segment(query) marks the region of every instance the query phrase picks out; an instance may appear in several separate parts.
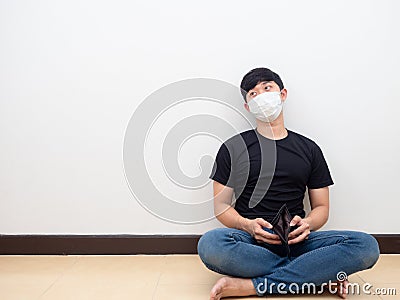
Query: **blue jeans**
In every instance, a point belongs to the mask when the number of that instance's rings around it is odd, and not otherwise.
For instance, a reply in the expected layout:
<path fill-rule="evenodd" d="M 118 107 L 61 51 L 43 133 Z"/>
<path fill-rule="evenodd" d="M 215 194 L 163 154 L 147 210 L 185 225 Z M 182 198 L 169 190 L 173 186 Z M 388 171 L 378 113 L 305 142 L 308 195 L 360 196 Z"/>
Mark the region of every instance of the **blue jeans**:
<path fill-rule="evenodd" d="M 291 255 L 290 259 L 283 255 L 283 245 L 273 245 L 265 243 L 260 244 L 248 233 L 244 231 L 230 228 L 218 228 L 206 232 L 200 239 L 198 243 L 198 254 L 207 268 L 218 273 L 235 277 L 251 278 L 258 296 L 285 292 L 293 294 L 293 286 L 289 287 L 291 283 L 297 284 L 300 288 L 302 284 L 310 283 L 318 287 L 330 281 L 336 281 L 338 272 L 344 272 L 348 275 L 363 270 L 372 268 L 378 259 L 380 253 L 378 244 L 375 238 L 367 233 L 355 231 L 339 231 L 335 230 L 323 231 L 314 231 L 310 233 L 309 238 L 299 243 L 290 245 Z M 263 228 L 271 233 L 271 229 Z"/>

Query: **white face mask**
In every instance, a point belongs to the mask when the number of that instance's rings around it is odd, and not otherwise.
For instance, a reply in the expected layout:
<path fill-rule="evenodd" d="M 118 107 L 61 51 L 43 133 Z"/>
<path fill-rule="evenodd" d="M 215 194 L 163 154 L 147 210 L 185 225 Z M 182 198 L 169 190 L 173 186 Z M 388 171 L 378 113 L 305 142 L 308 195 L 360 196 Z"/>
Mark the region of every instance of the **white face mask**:
<path fill-rule="evenodd" d="M 250 111 L 255 117 L 261 121 L 266 122 L 271 122 L 275 120 L 279 115 L 282 109 L 282 101 L 280 96 L 281 92 L 265 92 L 249 100 L 248 104 Z"/>

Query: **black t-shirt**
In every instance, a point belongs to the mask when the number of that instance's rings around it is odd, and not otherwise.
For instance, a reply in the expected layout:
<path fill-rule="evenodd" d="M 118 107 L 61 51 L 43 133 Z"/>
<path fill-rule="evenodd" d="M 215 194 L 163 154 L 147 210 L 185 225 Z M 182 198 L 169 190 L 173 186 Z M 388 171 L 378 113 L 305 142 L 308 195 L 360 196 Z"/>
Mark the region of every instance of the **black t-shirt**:
<path fill-rule="evenodd" d="M 303 204 L 306 188 L 315 189 L 328 186 L 334 183 L 320 147 L 313 140 L 287 129 L 288 134 L 285 138 L 277 140 L 270 139 L 262 136 L 255 128 L 235 135 L 222 144 L 217 154 L 210 178 L 222 184 L 233 188 L 235 195 L 235 208 L 241 216 L 252 219 L 259 217 L 263 218 L 270 222 L 281 206 L 286 203 L 292 216 L 297 215 L 303 218 L 305 214 Z"/>

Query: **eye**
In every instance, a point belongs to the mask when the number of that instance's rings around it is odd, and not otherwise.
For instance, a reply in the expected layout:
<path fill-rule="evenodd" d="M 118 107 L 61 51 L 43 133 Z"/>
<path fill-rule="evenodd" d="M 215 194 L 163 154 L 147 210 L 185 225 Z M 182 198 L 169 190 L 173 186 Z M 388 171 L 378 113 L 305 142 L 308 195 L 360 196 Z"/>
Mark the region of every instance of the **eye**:
<path fill-rule="evenodd" d="M 269 90 L 271 87 L 272 86 L 267 86 L 266 85 L 265 90 Z"/>
<path fill-rule="evenodd" d="M 249 94 L 251 96 L 252 96 L 256 95 L 256 91 L 255 93 L 254 91 Z"/>

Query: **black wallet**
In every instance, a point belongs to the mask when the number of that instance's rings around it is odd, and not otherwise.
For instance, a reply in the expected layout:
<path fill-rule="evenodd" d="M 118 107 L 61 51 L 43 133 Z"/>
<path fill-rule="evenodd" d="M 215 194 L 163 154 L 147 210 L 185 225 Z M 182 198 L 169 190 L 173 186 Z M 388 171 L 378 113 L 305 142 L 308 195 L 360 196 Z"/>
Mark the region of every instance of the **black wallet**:
<path fill-rule="evenodd" d="M 288 243 L 288 236 L 291 231 L 292 231 L 299 227 L 297 225 L 293 226 L 289 226 L 292 219 L 292 217 L 285 203 L 282 206 L 274 217 L 271 223 L 272 227 L 273 226 L 272 230 L 278 235 L 282 243 L 282 245 L 285 251 L 287 256 L 290 257 L 290 249 Z"/>

